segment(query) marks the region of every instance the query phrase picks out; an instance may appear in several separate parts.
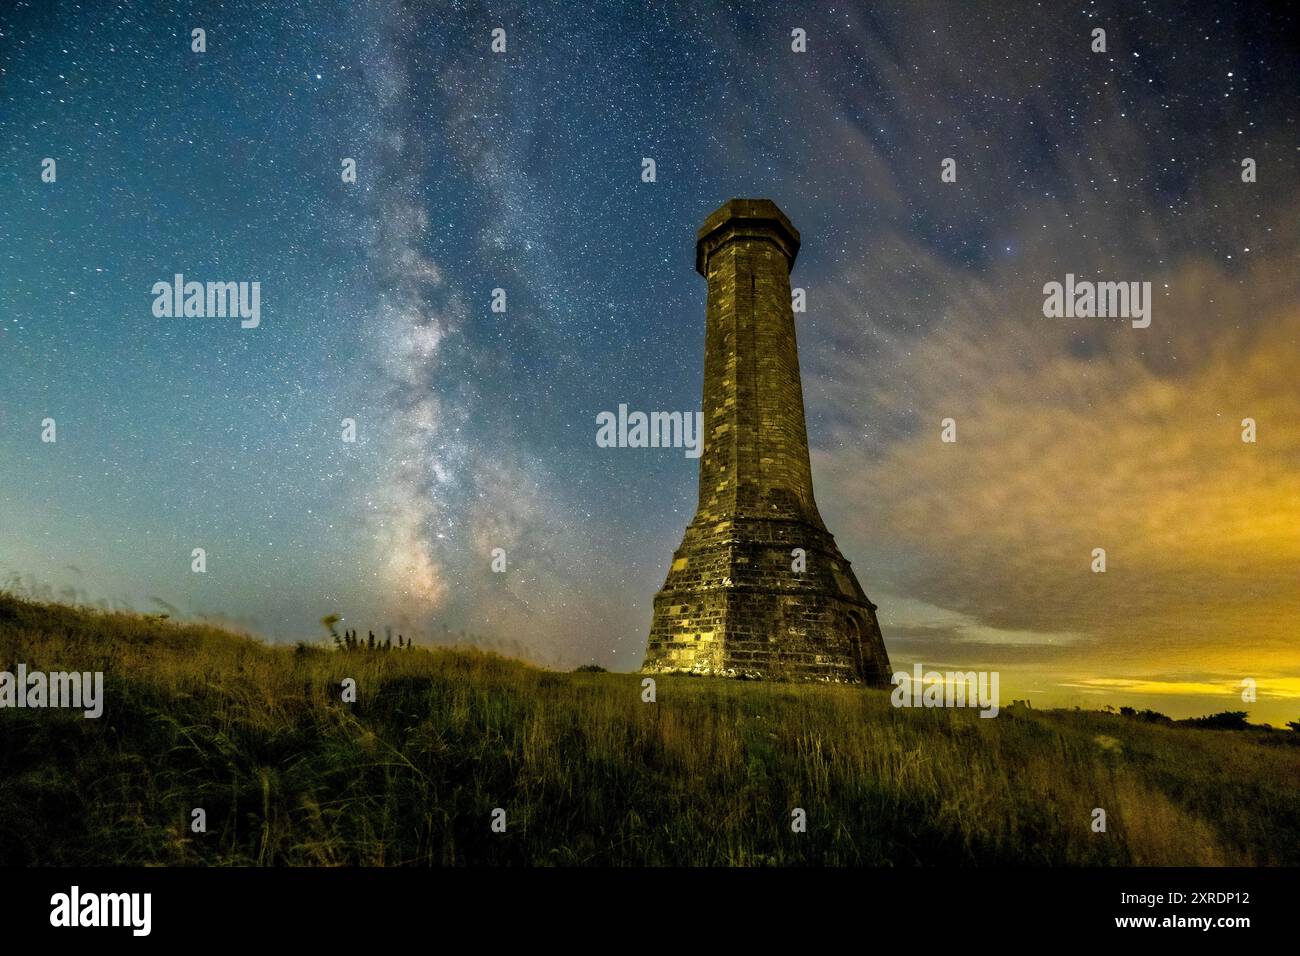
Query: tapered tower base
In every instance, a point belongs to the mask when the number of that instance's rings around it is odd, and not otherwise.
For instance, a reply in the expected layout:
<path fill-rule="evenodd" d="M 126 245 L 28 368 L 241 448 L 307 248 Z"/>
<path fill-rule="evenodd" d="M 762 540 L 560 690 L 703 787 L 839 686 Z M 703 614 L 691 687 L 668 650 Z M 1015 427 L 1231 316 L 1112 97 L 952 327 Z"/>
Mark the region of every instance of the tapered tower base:
<path fill-rule="evenodd" d="M 876 687 L 889 687 L 890 667 L 875 611 L 829 533 L 798 522 L 738 519 L 721 530 L 691 526 L 675 556 L 666 583 L 656 596 L 644 673 L 681 672 L 748 679 L 861 683 Z M 792 569 L 795 548 L 805 551 L 806 571 Z"/>

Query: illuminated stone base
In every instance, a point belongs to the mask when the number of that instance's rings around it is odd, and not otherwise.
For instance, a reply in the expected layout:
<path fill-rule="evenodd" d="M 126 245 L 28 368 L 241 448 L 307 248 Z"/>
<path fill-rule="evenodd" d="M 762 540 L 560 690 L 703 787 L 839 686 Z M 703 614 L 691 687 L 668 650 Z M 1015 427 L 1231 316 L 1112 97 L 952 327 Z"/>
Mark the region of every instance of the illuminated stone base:
<path fill-rule="evenodd" d="M 719 528 L 702 529 L 693 523 L 676 553 L 664 587 L 655 597 L 653 622 L 643 672 L 650 673 L 676 672 L 758 680 L 811 681 L 889 686 L 890 666 L 874 610 L 830 534 L 799 521 L 739 519 Z M 793 569 L 793 549 L 804 549 L 807 567 L 801 572 Z"/>

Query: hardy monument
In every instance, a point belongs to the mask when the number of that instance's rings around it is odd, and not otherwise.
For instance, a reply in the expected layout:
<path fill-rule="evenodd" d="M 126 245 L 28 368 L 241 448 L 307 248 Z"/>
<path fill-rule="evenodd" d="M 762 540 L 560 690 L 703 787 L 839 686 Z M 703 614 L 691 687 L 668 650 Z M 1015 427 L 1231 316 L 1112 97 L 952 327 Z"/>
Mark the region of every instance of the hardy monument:
<path fill-rule="evenodd" d="M 700 460 L 698 507 L 657 596 L 643 673 L 679 672 L 754 679 L 840 682 L 889 687 L 890 667 L 875 611 L 822 521 L 813 494 L 789 275 L 800 246 L 799 233 L 771 200 L 732 199 L 708 217 L 698 233 L 695 268 L 708 280 L 703 396 L 704 444 Z"/>

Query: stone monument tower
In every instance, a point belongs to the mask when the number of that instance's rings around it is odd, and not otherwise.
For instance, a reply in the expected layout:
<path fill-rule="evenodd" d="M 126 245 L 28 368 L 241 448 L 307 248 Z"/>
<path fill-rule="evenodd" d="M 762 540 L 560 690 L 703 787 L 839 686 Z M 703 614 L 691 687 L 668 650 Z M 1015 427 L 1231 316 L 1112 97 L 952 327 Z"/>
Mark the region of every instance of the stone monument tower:
<path fill-rule="evenodd" d="M 653 619 L 643 673 L 681 672 L 743 678 L 857 683 L 889 687 L 890 667 L 875 611 L 822 521 L 814 501 L 789 276 L 801 243 L 798 231 L 771 200 L 732 199 L 708 217 L 697 235 L 696 267 L 708 283 L 703 397 L 704 445 L 700 462 L 698 508 L 674 556 L 665 584 L 655 597 Z"/>

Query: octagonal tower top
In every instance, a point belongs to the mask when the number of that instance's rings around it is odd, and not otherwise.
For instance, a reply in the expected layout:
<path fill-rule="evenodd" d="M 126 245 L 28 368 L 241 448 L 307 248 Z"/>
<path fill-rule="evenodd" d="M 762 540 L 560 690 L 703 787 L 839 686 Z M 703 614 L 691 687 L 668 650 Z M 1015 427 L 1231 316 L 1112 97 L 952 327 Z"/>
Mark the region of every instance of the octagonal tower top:
<path fill-rule="evenodd" d="M 785 255 L 792 268 L 800 246 L 800 234 L 775 203 L 767 199 L 747 199 L 738 198 L 729 200 L 711 214 L 698 231 L 696 251 L 696 268 L 700 274 L 707 277 L 708 258 L 716 249 L 737 238 L 758 238 L 773 242 Z"/>

